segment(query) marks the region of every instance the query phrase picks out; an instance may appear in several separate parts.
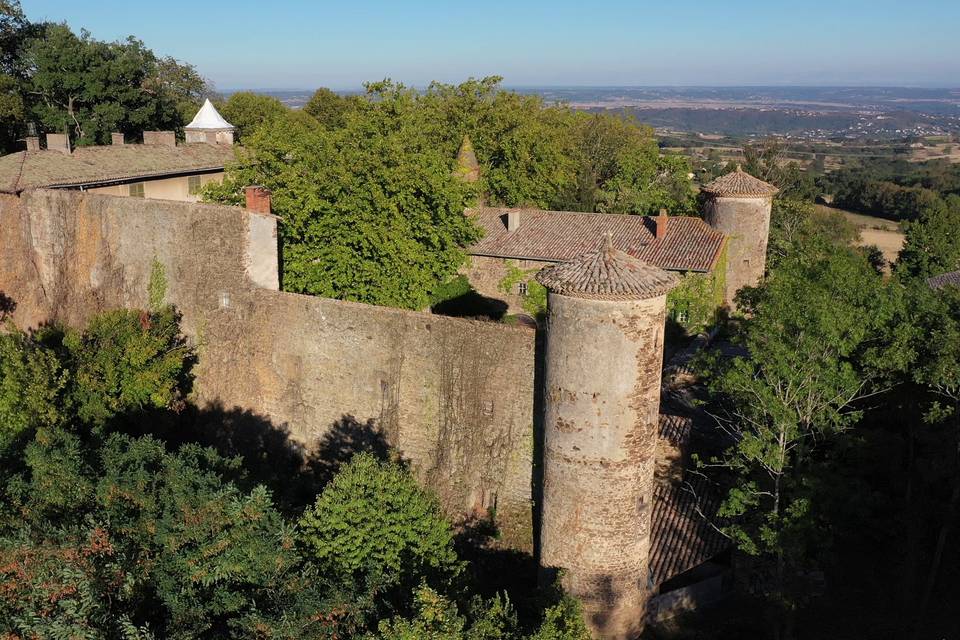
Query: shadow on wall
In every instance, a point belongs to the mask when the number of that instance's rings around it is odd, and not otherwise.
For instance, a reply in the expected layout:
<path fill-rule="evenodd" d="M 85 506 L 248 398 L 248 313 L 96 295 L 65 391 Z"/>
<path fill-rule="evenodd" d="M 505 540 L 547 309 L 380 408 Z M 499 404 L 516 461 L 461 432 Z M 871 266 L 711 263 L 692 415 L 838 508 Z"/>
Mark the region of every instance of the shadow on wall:
<path fill-rule="evenodd" d="M 4 321 L 12 315 L 16 309 L 16 302 L 0 290 L 0 321 Z"/>
<path fill-rule="evenodd" d="M 261 483 L 270 489 L 282 511 L 291 516 L 298 515 L 311 504 L 338 470 L 357 453 L 368 452 L 383 460 L 397 459 L 383 433 L 373 419 L 363 422 L 350 415 L 343 415 L 310 450 L 292 439 L 287 425 L 276 425 L 266 417 L 241 407 L 228 408 L 216 403 L 201 407 L 189 404 L 179 412 L 165 411 L 123 417 L 109 429 L 137 435 L 153 435 L 174 448 L 190 442 L 212 448 L 223 456 L 244 458 L 242 469 L 233 480 L 248 489 Z"/>
<path fill-rule="evenodd" d="M 508 304 L 502 300 L 483 296 L 472 288 L 467 292 L 453 298 L 441 301 L 430 308 L 434 314 L 456 317 L 499 321 L 504 317 L 508 309 Z"/>

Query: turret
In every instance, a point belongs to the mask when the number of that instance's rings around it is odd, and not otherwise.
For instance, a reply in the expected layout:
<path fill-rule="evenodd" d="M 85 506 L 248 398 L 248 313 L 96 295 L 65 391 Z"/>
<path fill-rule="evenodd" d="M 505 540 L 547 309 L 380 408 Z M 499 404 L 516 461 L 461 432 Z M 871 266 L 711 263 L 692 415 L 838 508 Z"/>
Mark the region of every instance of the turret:
<path fill-rule="evenodd" d="M 738 165 L 735 171 L 716 179 L 702 188 L 707 197 L 704 213 L 707 224 L 727 235 L 727 264 L 725 278 L 725 301 L 732 306 L 736 291 L 745 286 L 756 286 L 765 274 L 766 256 L 773 196 L 778 192 L 777 188 L 748 174 Z"/>
<path fill-rule="evenodd" d="M 548 289 L 543 385 L 544 469 L 539 556 L 544 579 L 561 569 L 564 589 L 582 602 L 587 623 L 597 638 L 617 640 L 635 639 L 643 628 L 648 597 L 650 535 L 662 363 L 666 293 L 677 284 L 678 277 L 615 249 L 608 235 L 602 246 L 569 262 L 543 269 L 536 278 Z"/>
<path fill-rule="evenodd" d="M 206 99 L 203 105 L 192 120 L 185 128 L 186 143 L 195 143 L 202 142 L 233 145 L 234 139 L 235 127 L 224 119 L 210 101 Z"/>

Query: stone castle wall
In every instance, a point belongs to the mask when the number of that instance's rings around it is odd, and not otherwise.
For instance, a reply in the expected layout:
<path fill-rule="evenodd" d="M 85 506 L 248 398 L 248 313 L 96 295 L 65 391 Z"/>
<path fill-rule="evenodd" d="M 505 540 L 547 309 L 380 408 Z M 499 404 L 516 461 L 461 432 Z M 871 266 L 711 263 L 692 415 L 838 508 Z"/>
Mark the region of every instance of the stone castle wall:
<path fill-rule="evenodd" d="M 121 198 L 66 191 L 38 191 L 0 199 L 0 291 L 16 305 L 12 319 L 26 329 L 53 320 L 80 326 L 96 312 L 114 307 L 146 307 L 149 278 L 154 264 L 162 265 L 168 282 L 167 299 L 183 313 L 183 329 L 199 348 L 193 402 L 253 411 L 306 447 L 314 447 L 339 429 L 363 427 L 380 431 L 439 496 L 450 514 L 483 513 L 495 508 L 507 544 L 528 549 L 532 546 L 531 478 L 533 466 L 534 331 L 528 329 L 277 292 L 276 218 L 233 207 Z"/>

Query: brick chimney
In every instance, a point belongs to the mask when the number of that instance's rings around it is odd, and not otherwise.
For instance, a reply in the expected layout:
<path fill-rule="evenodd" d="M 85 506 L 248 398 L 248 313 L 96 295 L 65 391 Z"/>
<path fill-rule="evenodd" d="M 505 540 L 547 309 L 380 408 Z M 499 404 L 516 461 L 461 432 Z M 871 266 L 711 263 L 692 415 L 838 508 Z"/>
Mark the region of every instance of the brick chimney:
<path fill-rule="evenodd" d="M 111 135 L 111 145 L 121 145 L 125 144 L 125 137 L 123 133 L 119 132 L 112 132 Z"/>
<path fill-rule="evenodd" d="M 268 214 L 272 214 L 271 199 L 271 193 L 269 189 L 261 186 L 252 185 L 245 187 L 246 209 L 259 213 Z"/>
<path fill-rule="evenodd" d="M 669 217 L 666 209 L 660 209 L 659 215 L 655 219 L 655 239 L 660 240 L 666 236 L 667 232 Z"/>
<path fill-rule="evenodd" d="M 520 212 L 516 210 L 509 210 L 506 215 L 507 228 L 508 232 L 512 232 L 517 230 L 520 225 Z"/>
<path fill-rule="evenodd" d="M 48 133 L 46 136 L 46 145 L 48 150 L 52 150 L 67 154 L 71 154 L 71 149 L 69 137 L 65 134 Z"/>
<path fill-rule="evenodd" d="M 176 146 L 176 139 L 174 131 L 143 131 L 143 143 L 150 145 L 160 145 L 174 147 Z"/>
<path fill-rule="evenodd" d="M 40 151 L 40 142 L 38 136 L 29 136 L 25 138 L 27 151 Z"/>

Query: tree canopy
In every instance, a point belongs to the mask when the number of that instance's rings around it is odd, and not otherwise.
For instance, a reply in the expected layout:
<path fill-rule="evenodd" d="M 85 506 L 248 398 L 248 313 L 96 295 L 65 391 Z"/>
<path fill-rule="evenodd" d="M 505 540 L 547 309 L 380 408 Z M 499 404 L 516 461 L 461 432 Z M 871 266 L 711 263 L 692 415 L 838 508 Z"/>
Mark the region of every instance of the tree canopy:
<path fill-rule="evenodd" d="M 36 125 L 38 132 L 68 132 L 77 144 L 100 144 L 109 142 L 111 131 L 138 137 L 143 130 L 179 130 L 187 123 L 211 88 L 192 66 L 168 57 L 159 57 L 133 36 L 118 42 L 105 42 L 94 39 L 86 30 L 77 35 L 66 24 L 32 23 L 25 18 L 18 2 L 14 1 L 0 5 L 0 124 L 4 151 L 14 151 L 29 122 Z"/>
<path fill-rule="evenodd" d="M 244 138 L 245 156 L 229 171 L 224 185 L 208 189 L 210 200 L 239 203 L 242 186 L 257 183 L 272 190 L 274 210 L 282 219 L 284 286 L 287 290 L 391 306 L 425 308 L 434 292 L 457 271 L 464 259 L 464 248 L 478 238 L 478 231 L 464 215 L 464 208 L 479 198 L 492 204 L 644 214 L 666 207 L 677 213 L 689 212 L 695 204 L 685 160 L 661 156 L 651 130 L 617 116 L 579 113 L 565 107 L 544 105 L 543 99 L 502 90 L 496 76 L 452 86 L 435 83 L 422 93 L 388 81 L 368 84 L 365 96 L 342 97 L 320 89 L 303 111 L 279 113 Z M 478 181 L 459 180 L 455 162 L 464 140 L 469 140 L 480 170 Z"/>

